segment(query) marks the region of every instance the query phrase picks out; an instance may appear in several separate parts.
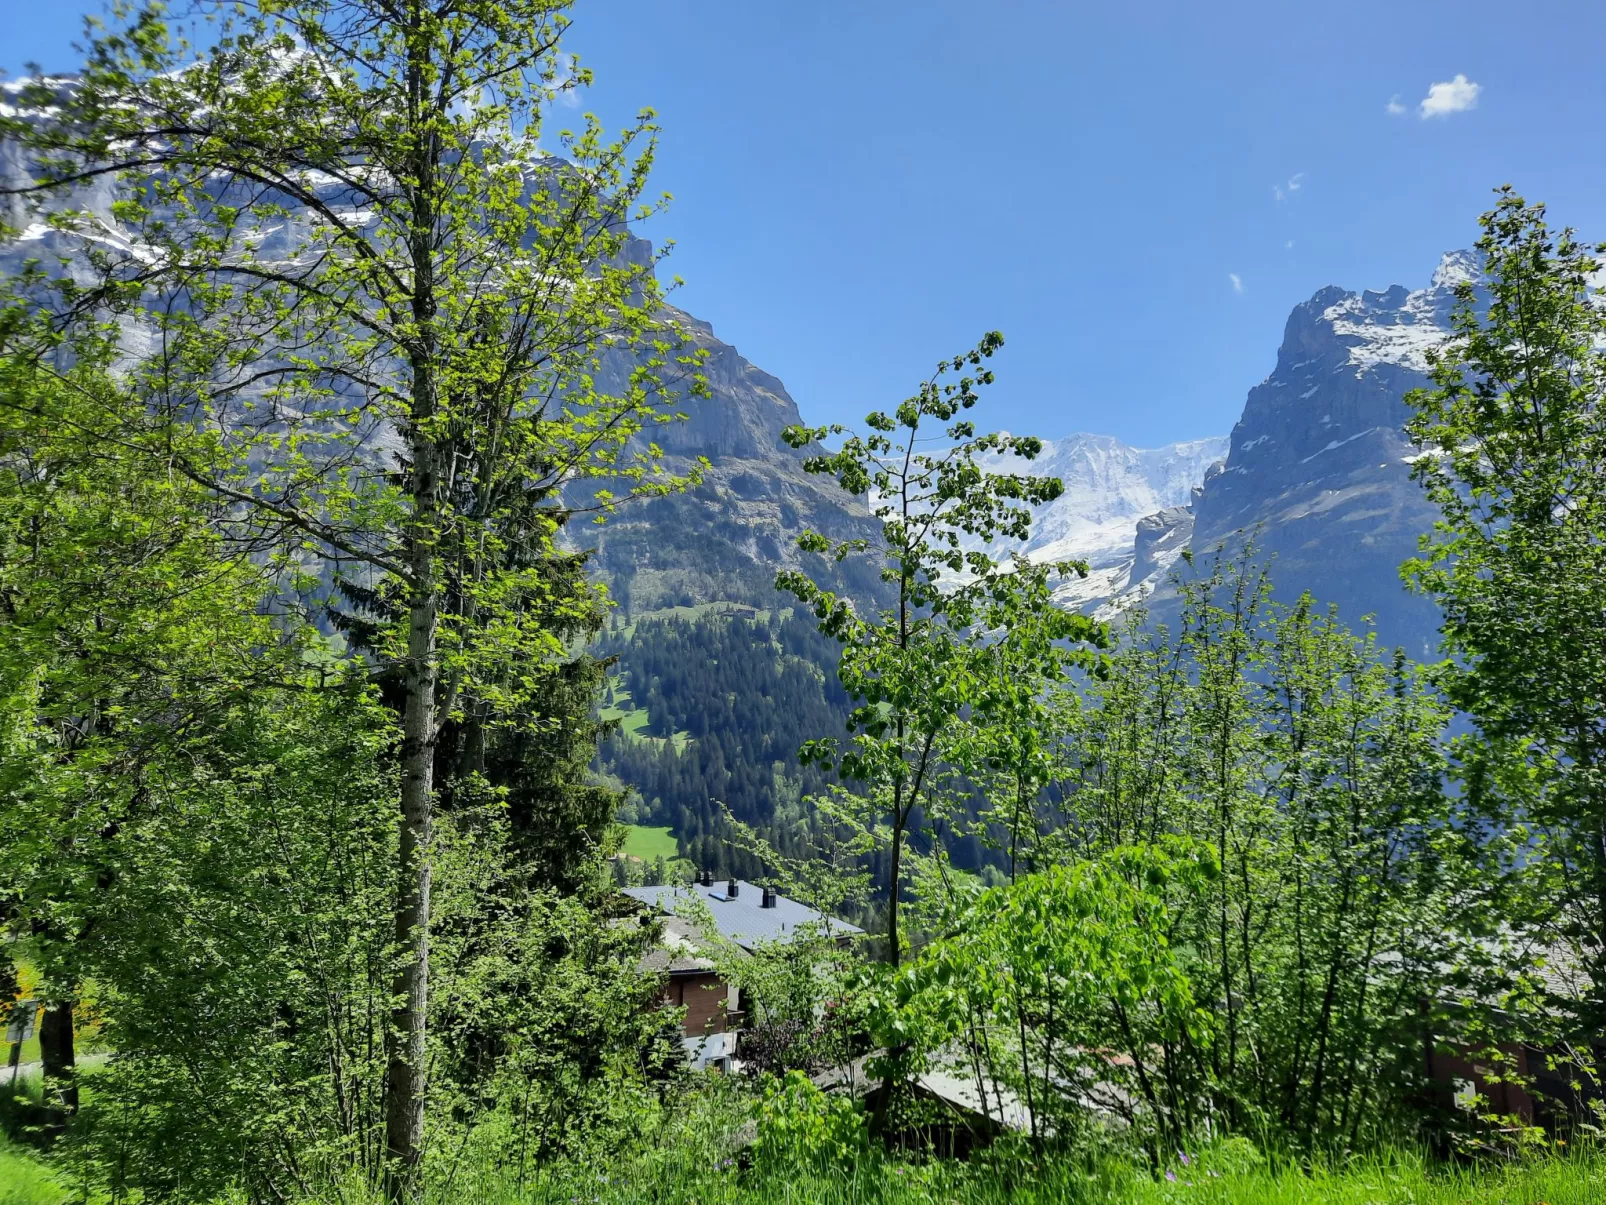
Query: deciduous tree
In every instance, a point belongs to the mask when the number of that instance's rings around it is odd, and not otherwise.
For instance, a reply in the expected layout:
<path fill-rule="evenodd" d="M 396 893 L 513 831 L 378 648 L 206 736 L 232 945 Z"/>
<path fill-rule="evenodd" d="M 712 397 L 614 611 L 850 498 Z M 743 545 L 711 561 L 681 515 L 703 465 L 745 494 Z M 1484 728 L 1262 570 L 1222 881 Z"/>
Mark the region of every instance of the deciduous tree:
<path fill-rule="evenodd" d="M 1459 743 L 1471 796 L 1498 825 L 1530 824 L 1542 846 L 1530 860 L 1530 877 L 1546 876 L 1551 906 L 1526 919 L 1542 921 L 1594 983 L 1579 1017 L 1582 1032 L 1599 1032 L 1606 998 L 1606 316 L 1596 286 L 1603 248 L 1551 228 L 1543 205 L 1529 204 L 1507 187 L 1480 223 L 1484 278 L 1459 285 L 1453 339 L 1431 357 L 1435 388 L 1414 392 L 1409 430 L 1420 449 L 1413 471 L 1443 515 L 1404 574 L 1444 608 L 1442 680 L 1452 701 L 1476 720 L 1479 736 Z"/>
<path fill-rule="evenodd" d="M 800 548 L 839 559 L 868 552 L 880 563 L 882 579 L 893 589 L 893 604 L 874 616 L 861 616 L 849 600 L 821 588 L 801 571 L 782 572 L 776 582 L 812 608 L 823 630 L 843 644 L 838 674 L 855 705 L 848 722 L 855 733 L 844 747 L 833 740 L 810 743 L 808 760 L 830 766 L 858 787 L 834 793 L 829 804 L 836 820 L 852 822 L 886 860 L 887 962 L 896 967 L 904 952 L 899 922 L 907 838 L 917 814 L 936 800 L 949 772 L 941 757 L 943 736 L 980 697 L 975 643 L 989 598 L 1007 595 L 1016 566 L 979 547 L 1000 538 L 1025 541 L 1032 518 L 1028 507 L 1050 501 L 1064 490 L 1059 479 L 988 470 L 982 462 L 989 453 L 1010 453 L 1030 462 L 1041 450 L 1041 440 L 1000 433 L 981 435 L 967 416 L 994 375 L 984 364 L 1003 343 L 994 331 L 969 352 L 939 364 L 935 373 L 891 414 L 877 411 L 866 417 L 867 435 L 848 434 L 843 426 L 789 428 L 785 435 L 792 447 L 805 448 L 841 438 L 837 451 L 818 448 L 804 462 L 809 472 L 829 474 L 850 493 L 868 498 L 882 530 L 874 549 L 864 540 L 833 541 L 812 531 L 800 538 Z M 1098 627 L 1082 617 L 1068 616 L 1059 635 L 1072 640 L 1092 638 Z"/>
<path fill-rule="evenodd" d="M 53 331 L 112 316 L 125 326 L 128 378 L 157 420 L 132 444 L 230 503 L 236 536 L 272 537 L 393 597 L 400 618 L 377 648 L 401 676 L 397 961 L 387 1121 L 393 1192 L 405 1191 L 422 1153 L 436 750 L 445 723 L 468 715 L 513 713 L 568 658 L 561 611 L 593 607 L 587 590 L 562 594 L 547 571 L 567 509 L 562 490 L 581 478 L 596 482 L 584 505 L 607 508 L 620 490 L 667 490 L 649 428 L 668 419 L 664 378 L 679 375 L 695 389 L 695 368 L 661 324 L 653 260 L 628 239 L 652 159 L 650 116 L 610 145 L 593 122 L 566 142 L 567 164 L 537 145 L 547 97 L 588 80 L 558 48 L 567 21 L 564 1 L 292 0 L 263 6 L 199 5 L 211 23 L 202 51 L 178 39 L 159 6 L 143 7 L 92 40 L 84 70 L 73 81 L 34 79 L 0 132 L 28 146 L 39 180 L 9 192 L 66 205 L 99 182 L 119 182 L 111 213 L 51 220 L 79 237 L 99 278 L 29 279 Z M 203 461 L 179 438 L 174 421 L 227 455 Z M 622 352 L 627 367 L 603 390 L 604 360 Z M 105 218 L 119 223 L 111 251 L 98 241 Z"/>

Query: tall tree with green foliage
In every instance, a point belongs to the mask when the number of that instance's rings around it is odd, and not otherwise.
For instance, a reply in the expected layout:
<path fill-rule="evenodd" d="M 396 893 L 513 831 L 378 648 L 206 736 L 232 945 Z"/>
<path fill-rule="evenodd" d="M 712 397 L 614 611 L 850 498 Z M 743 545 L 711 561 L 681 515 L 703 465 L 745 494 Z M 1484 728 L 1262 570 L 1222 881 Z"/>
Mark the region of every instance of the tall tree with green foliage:
<path fill-rule="evenodd" d="M 153 462 L 128 436 L 149 431 L 150 410 L 100 366 L 83 361 L 69 371 L 16 360 L 0 362 L 0 848 L 0 911 L 6 919 L 5 947 L 38 968 L 53 1041 L 44 1048 L 47 1134 L 70 1126 L 79 1095 L 71 1043 L 85 984 L 98 1037 L 119 1053 L 95 1075 L 92 1113 L 73 1135 L 87 1178 L 111 1192 L 213 1199 L 238 1187 L 257 1199 L 285 1199 L 322 1177 L 371 1177 L 383 1169 L 386 1012 L 394 950 L 387 930 L 398 887 L 394 713 L 382 700 L 390 678 L 336 652 L 314 627 L 276 605 L 296 567 L 266 548 L 232 543 L 214 492 Z M 636 969 L 648 929 L 612 927 L 602 906 L 596 852 L 560 898 L 547 856 L 526 847 L 530 820 L 518 801 L 486 791 L 456 800 L 437 820 L 431 1019 L 432 1099 L 447 1107 L 454 1139 L 494 1147 L 498 1158 L 536 1161 L 632 1130 L 668 1070 L 655 981 Z"/>
<path fill-rule="evenodd" d="M 980 604 L 977 640 L 973 644 L 976 669 L 975 696 L 966 714 L 945 739 L 945 756 L 979 790 L 986 803 L 972 824 L 984 840 L 1002 848 L 1010 882 L 1036 866 L 1039 842 L 1054 831 L 1064 818 L 1047 801 L 1046 792 L 1062 773 L 1068 741 L 1072 738 L 1078 711 L 1078 686 L 1107 674 L 1108 631 L 1101 625 L 1090 625 L 1083 616 L 1056 605 L 1051 591 L 1054 576 L 1087 572 L 1084 564 L 1033 564 L 1017 556 L 1011 575 L 998 578 Z"/>
<path fill-rule="evenodd" d="M 860 616 L 850 600 L 823 589 L 801 571 L 782 572 L 776 582 L 813 609 L 823 631 L 843 643 L 838 674 L 855 705 L 848 720 L 855 733 L 844 748 L 834 740 L 814 742 L 805 750 L 811 763 L 829 765 L 857 787 L 834 795 L 839 818 L 853 820 L 875 854 L 884 856 L 887 909 L 886 961 L 896 967 L 904 952 L 899 923 L 907 839 L 916 816 L 939 800 L 946 769 L 942 760 L 942 736 L 979 697 L 974 632 L 989 593 L 1010 587 L 1015 566 L 965 543 L 1027 538 L 1031 506 L 1051 501 L 1064 490 L 1059 479 L 990 471 L 981 462 L 988 453 L 1010 453 L 1028 462 L 1041 451 L 1040 439 L 997 433 L 981 435 L 967 416 L 994 375 L 984 364 L 1003 343 L 994 331 L 969 352 L 939 364 L 934 374 L 892 413 L 874 412 L 866 418 L 867 435 L 849 434 L 843 426 L 789 428 L 784 435 L 793 448 L 816 448 L 803 462 L 809 472 L 828 474 L 852 495 L 866 496 L 881 525 L 880 542 L 871 549 L 864 540 L 834 541 L 811 530 L 799 539 L 800 548 L 839 560 L 870 551 L 894 594 L 890 607 L 873 616 Z M 1090 639 L 1099 629 L 1090 619 L 1071 616 L 1062 635 L 1071 640 Z M 817 446 L 839 437 L 841 448 L 830 452 Z"/>
<path fill-rule="evenodd" d="M 1453 702 L 1476 719 L 1480 737 L 1459 743 L 1472 796 L 1501 821 L 1532 824 L 1543 846 L 1530 863 L 1532 875 L 1548 875 L 1553 905 L 1539 916 L 1587 970 L 1594 987 L 1580 1021 L 1593 1033 L 1606 1018 L 1606 872 L 1606 314 L 1595 286 L 1605 246 L 1579 243 L 1571 230 L 1552 230 L 1543 205 L 1530 204 L 1507 187 L 1480 221 L 1484 279 L 1459 285 L 1452 340 L 1431 356 L 1435 388 L 1412 393 L 1409 432 L 1421 449 L 1413 471 L 1443 515 L 1416 558 L 1405 566 L 1406 578 L 1444 608 L 1442 680 Z"/>
<path fill-rule="evenodd" d="M 74 81 L 33 80 L 0 132 L 28 146 L 40 179 L 17 192 L 63 205 L 99 181 L 121 181 L 113 213 L 134 251 L 93 255 L 101 280 L 29 281 L 56 330 L 115 314 L 132 333 L 128 348 L 151 347 L 130 372 L 155 421 L 132 445 L 231 503 L 236 536 L 273 537 L 394 597 L 399 615 L 377 650 L 401 672 L 396 998 L 387 1079 L 387 1139 L 394 1192 L 407 1191 L 423 1145 L 436 754 L 444 724 L 487 707 L 492 717 L 516 711 L 569 656 L 556 610 L 593 607 L 588 589 L 563 595 L 546 571 L 567 509 L 561 491 L 578 478 L 597 480 L 590 506 L 607 508 L 618 490 L 669 490 L 649 428 L 667 420 L 665 377 L 679 375 L 695 391 L 695 366 L 661 325 L 653 258 L 631 254 L 626 222 L 650 210 L 638 205 L 653 155 L 650 115 L 611 145 L 593 121 L 566 142 L 569 164 L 538 148 L 545 99 L 586 79 L 559 50 L 566 1 L 292 0 L 265 6 L 198 5 L 211 24 L 203 51 L 178 40 L 159 6 L 142 7 L 91 41 L 84 70 Z M 606 356 L 636 353 L 616 389 L 597 387 Z M 57 215 L 93 245 L 94 221 Z M 188 440 L 228 455 L 202 458 Z"/>

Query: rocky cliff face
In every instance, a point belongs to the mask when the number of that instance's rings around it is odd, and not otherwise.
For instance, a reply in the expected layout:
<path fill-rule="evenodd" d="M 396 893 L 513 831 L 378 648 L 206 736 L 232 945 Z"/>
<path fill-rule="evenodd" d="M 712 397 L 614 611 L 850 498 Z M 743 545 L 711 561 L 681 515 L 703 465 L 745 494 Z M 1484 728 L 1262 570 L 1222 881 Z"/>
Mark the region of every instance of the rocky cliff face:
<path fill-rule="evenodd" d="M 1134 544 L 1134 557 L 1129 574 L 1130 583 L 1139 585 L 1149 582 L 1170 569 L 1190 542 L 1194 528 L 1193 510 L 1190 505 L 1171 507 L 1143 518 L 1137 523 Z"/>
<path fill-rule="evenodd" d="M 1380 638 L 1421 659 L 1435 655 L 1438 615 L 1430 603 L 1405 591 L 1397 572 L 1437 516 L 1409 475 L 1410 446 L 1403 433 L 1407 391 L 1428 385 L 1426 352 L 1447 340 L 1456 283 L 1478 278 L 1479 266 L 1471 252 L 1446 254 L 1426 289 L 1355 292 L 1325 287 L 1291 313 L 1273 372 L 1250 391 L 1224 464 L 1207 474 L 1193 506 L 1191 544 L 1196 554 L 1241 547 L 1250 538 L 1270 561 L 1276 593 L 1289 599 L 1308 589 L 1320 602 L 1337 604 L 1345 621 L 1356 627 L 1371 614 Z M 1170 593 L 1161 582 L 1154 604 L 1163 616 Z"/>
<path fill-rule="evenodd" d="M 626 609 L 634 611 L 728 600 L 766 608 L 778 599 L 772 583 L 777 570 L 803 562 L 795 542 L 804 529 L 816 529 L 836 539 L 873 536 L 878 528 L 863 500 L 846 495 L 832 480 L 803 472 L 803 453 L 786 446 L 780 432 L 801 421 L 797 406 L 780 381 L 747 361 L 735 348 L 718 339 L 708 323 L 676 309 L 669 314 L 691 342 L 706 353 L 703 369 L 710 397 L 685 399 L 680 407 L 687 419 L 653 431 L 673 471 L 686 471 L 700 455 L 711 462 L 699 486 L 681 495 L 626 504 L 606 524 L 574 531 L 575 542 L 595 549 L 593 563 Z M 809 572 L 863 600 L 879 596 L 881 584 L 873 566 L 853 560 L 835 566 L 812 554 L 807 557 Z"/>

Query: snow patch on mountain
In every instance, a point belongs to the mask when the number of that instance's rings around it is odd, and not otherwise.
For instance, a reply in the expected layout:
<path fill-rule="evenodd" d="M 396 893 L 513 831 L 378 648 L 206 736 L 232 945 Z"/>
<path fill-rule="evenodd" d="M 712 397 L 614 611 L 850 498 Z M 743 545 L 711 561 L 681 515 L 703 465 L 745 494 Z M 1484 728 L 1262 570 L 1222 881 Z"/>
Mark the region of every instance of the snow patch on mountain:
<path fill-rule="evenodd" d="M 1476 251 L 1446 252 L 1433 274 L 1428 288 L 1408 292 L 1403 286 L 1348 295 L 1320 314 L 1340 342 L 1349 346 L 1348 364 L 1358 376 L 1380 364 L 1393 364 L 1422 374 L 1428 371 L 1427 353 L 1447 341 L 1458 285 L 1481 283 L 1484 265 Z"/>
<path fill-rule="evenodd" d="M 1052 502 L 1034 509 L 1032 531 L 1025 550 L 1034 561 L 1085 560 L 1096 570 L 1112 570 L 1132 561 L 1134 537 L 1138 520 L 1168 508 L 1186 505 L 1208 468 L 1228 454 L 1230 439 L 1224 435 L 1148 449 L 1134 448 L 1108 436 L 1080 433 L 1044 442 L 1042 453 L 1031 462 L 1012 456 L 991 456 L 983 464 L 990 471 L 1059 477 L 1065 491 Z M 1097 588 L 1092 575 L 1075 586 L 1071 593 L 1093 590 L 1104 597 L 1113 583 L 1100 573 Z"/>

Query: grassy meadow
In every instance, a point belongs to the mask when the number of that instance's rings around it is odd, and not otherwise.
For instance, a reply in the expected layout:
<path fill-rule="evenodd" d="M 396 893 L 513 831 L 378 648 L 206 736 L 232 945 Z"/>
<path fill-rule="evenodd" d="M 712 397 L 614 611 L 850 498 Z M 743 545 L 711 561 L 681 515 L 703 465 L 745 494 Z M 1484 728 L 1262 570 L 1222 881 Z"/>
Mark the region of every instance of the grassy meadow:
<path fill-rule="evenodd" d="M 628 825 L 627 834 L 621 850 L 625 855 L 640 858 L 644 861 L 650 861 L 658 857 L 672 859 L 679 855 L 676 839 L 668 827 Z"/>
<path fill-rule="evenodd" d="M 1606 1150 L 1586 1145 L 1570 1151 L 1563 1145 L 1503 1161 L 1445 1164 L 1409 1151 L 1386 1151 L 1342 1160 L 1269 1159 L 1243 1137 L 1175 1156 L 1158 1169 L 1112 1152 L 1034 1156 L 1023 1138 L 1004 1142 L 965 1161 L 884 1155 L 875 1147 L 835 1159 L 785 1158 L 752 1164 L 753 1147 L 743 1147 L 753 1099 L 736 1084 L 714 1076 L 688 1098 L 687 1107 L 662 1116 L 634 1144 L 582 1160 L 515 1166 L 469 1143 L 448 1159 L 432 1159 L 420 1205 L 1601 1205 L 1606 1199 Z M 78 1181 L 73 1159 L 45 1158 L 32 1146 L 0 1136 L 0 1205 L 105 1205 L 137 1199 Z M 385 1205 L 385 1198 L 370 1185 L 349 1180 L 325 1185 L 283 1205 Z M 38 1104 L 37 1071 L 21 1077 L 14 1105 Z M 211 1205 L 248 1205 L 245 1195 L 217 1198 Z M 85 1077 L 90 1100 L 99 1059 Z"/>
<path fill-rule="evenodd" d="M 601 1170 L 566 1168 L 533 1170 L 523 1178 L 489 1168 L 458 1165 L 449 1180 L 432 1185 L 424 1200 L 431 1205 L 770 1205 L 1222 1205 L 1597 1205 L 1606 1200 L 1606 1157 L 1593 1153 L 1563 1158 L 1545 1157 L 1499 1165 L 1430 1170 L 1421 1160 L 1405 1156 L 1368 1158 L 1341 1165 L 1297 1166 L 1213 1166 L 1208 1152 L 1153 1175 L 1110 1164 L 1098 1169 L 1058 1162 L 1033 1171 L 1027 1163 L 923 1164 L 874 1159 L 845 1169 L 742 1170 L 726 1160 L 695 1168 L 686 1160 L 650 1156 Z M 0 1145 L 0 1205 L 58 1205 L 112 1201 L 106 1194 L 85 1191 L 21 1147 Z M 360 1186 L 346 1185 L 300 1201 L 295 1205 L 382 1205 L 382 1197 Z M 217 1205 L 245 1205 L 243 1199 L 218 1201 Z"/>

